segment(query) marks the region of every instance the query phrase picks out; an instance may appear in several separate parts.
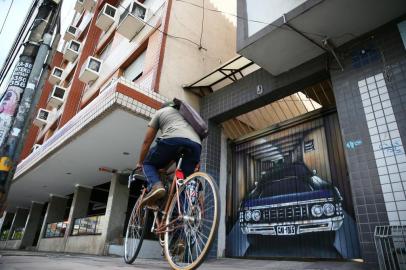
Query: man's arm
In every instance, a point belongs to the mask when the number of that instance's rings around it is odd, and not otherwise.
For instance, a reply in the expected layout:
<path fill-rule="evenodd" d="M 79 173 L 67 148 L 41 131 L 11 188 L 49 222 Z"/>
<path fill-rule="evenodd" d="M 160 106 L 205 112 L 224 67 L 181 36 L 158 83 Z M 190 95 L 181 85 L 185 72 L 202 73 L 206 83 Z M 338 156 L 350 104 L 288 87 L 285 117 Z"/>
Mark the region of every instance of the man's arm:
<path fill-rule="evenodd" d="M 145 158 L 153 141 L 154 141 L 156 135 L 158 131 L 157 129 L 150 127 L 148 127 L 144 139 L 141 149 L 141 150 L 138 162 L 136 166 L 136 169 L 141 168 Z"/>

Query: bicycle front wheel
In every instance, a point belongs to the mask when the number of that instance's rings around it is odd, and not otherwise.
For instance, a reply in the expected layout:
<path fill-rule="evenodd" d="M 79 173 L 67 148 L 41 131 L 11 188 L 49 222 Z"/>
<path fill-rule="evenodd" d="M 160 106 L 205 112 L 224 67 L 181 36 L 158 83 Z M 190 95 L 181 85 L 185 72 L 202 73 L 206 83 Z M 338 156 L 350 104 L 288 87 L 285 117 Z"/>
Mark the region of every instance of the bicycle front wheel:
<path fill-rule="evenodd" d="M 142 201 L 138 199 L 135 205 L 130 216 L 127 228 L 124 246 L 124 261 L 128 264 L 132 264 L 137 257 L 142 245 L 143 240 L 146 232 L 146 226 L 148 215 L 148 209 L 145 207 L 141 208 L 137 205 Z"/>
<path fill-rule="evenodd" d="M 197 172 L 188 177 L 179 189 L 179 202 L 175 196 L 172 200 L 166 221 L 167 231 L 165 234 L 165 244 L 164 249 L 166 258 L 170 265 L 174 269 L 189 270 L 197 268 L 204 260 L 209 252 L 217 231 L 220 213 L 220 203 L 219 199 L 218 188 L 212 177 L 202 172 Z"/>

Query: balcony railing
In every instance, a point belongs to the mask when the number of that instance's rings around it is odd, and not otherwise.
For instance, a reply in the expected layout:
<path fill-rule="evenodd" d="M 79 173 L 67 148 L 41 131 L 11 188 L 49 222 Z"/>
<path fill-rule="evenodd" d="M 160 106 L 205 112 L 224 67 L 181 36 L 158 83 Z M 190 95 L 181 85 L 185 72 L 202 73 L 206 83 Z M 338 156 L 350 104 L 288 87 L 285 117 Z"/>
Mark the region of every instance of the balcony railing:
<path fill-rule="evenodd" d="M 51 238 L 60 237 L 64 237 L 68 223 L 67 221 L 62 221 L 64 222 L 51 223 L 47 224 L 47 226 L 45 232 L 44 238 Z"/>
<path fill-rule="evenodd" d="M 98 235 L 102 234 L 103 226 L 104 215 L 97 215 L 99 216 L 94 216 L 82 218 L 75 219 L 74 224 L 74 225 L 71 236 L 90 235 Z"/>

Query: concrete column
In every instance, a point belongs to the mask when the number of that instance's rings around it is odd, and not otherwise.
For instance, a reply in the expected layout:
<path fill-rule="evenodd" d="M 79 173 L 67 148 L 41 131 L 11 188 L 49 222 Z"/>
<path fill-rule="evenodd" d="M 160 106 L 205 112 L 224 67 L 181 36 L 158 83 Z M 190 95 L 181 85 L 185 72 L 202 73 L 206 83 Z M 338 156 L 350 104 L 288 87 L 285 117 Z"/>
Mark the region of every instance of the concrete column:
<path fill-rule="evenodd" d="M 220 169 L 222 162 L 220 154 L 222 150 L 221 147 L 222 143 L 221 136 L 221 127 L 213 121 L 208 121 L 210 131 L 207 139 L 203 141 L 202 148 L 201 161 L 200 163 L 201 167 L 201 171 L 205 172 L 211 175 L 219 186 L 221 185 L 220 181 L 221 175 Z M 209 255 L 208 253 L 209 258 L 216 258 L 218 255 L 218 237 L 213 242 Z M 220 200 L 220 206 L 226 202 Z M 222 250 L 222 247 L 219 248 Z"/>
<path fill-rule="evenodd" d="M 63 221 L 66 208 L 68 200 L 66 197 L 59 196 L 52 194 L 51 193 L 47 209 L 42 226 L 41 231 L 38 242 L 38 246 L 40 244 L 39 243 L 43 237 L 48 223 L 51 223 Z"/>
<path fill-rule="evenodd" d="M 14 218 L 14 213 L 8 212 L 4 212 L 3 216 L 0 222 L 0 233 L 5 229 L 11 224 Z"/>
<path fill-rule="evenodd" d="M 68 222 L 68 226 L 66 231 L 65 234 L 65 244 L 67 240 L 73 228 L 75 219 L 78 218 L 86 217 L 88 209 L 92 189 L 93 188 L 84 186 L 78 185 L 76 185 L 74 195 L 71 206 L 70 211 Z"/>
<path fill-rule="evenodd" d="M 31 205 L 30 211 L 26 222 L 24 234 L 21 240 L 21 244 L 20 248 L 24 248 L 26 247 L 33 246 L 34 240 L 38 230 L 40 230 L 41 222 L 41 216 L 43 209 L 44 205 L 43 203 L 35 202 L 33 201 Z"/>
<path fill-rule="evenodd" d="M 109 244 L 113 243 L 116 244 L 120 244 L 121 242 L 125 219 L 128 202 L 129 194 L 129 190 L 127 186 L 126 181 L 127 176 L 114 175 L 111 182 L 110 187 L 104 222 L 103 227 L 104 225 L 103 234 L 105 238 L 106 248 L 103 252 L 107 256 L 108 248 Z"/>
<path fill-rule="evenodd" d="M 3 217 L 1 222 L 0 233 L 2 233 L 4 229 L 5 230 L 9 229 L 14 218 L 14 215 L 16 214 L 9 212 L 4 212 Z M 0 249 L 2 249 L 6 248 L 7 240 L 3 240 L 5 241 L 0 241 Z"/>
<path fill-rule="evenodd" d="M 10 240 L 12 236 L 13 232 L 16 228 L 24 227 L 29 213 L 29 209 L 21 208 L 17 208 L 17 210 L 14 216 L 14 218 L 10 228 L 10 233 L 8 237 L 8 240 Z"/>
<path fill-rule="evenodd" d="M 4 212 L 3 215 L 3 216 L 0 220 L 0 233 L 2 229 L 2 226 L 6 217 L 6 213 L 8 212 Z"/>
<path fill-rule="evenodd" d="M 220 155 L 221 159 L 220 168 L 219 191 L 220 195 L 220 217 L 218 231 L 218 240 L 217 253 L 217 257 L 225 257 L 226 241 L 226 210 L 227 188 L 227 181 L 228 173 L 227 175 L 228 163 L 227 157 L 228 159 L 227 152 L 227 139 L 222 130 L 221 135 L 221 148 Z"/>

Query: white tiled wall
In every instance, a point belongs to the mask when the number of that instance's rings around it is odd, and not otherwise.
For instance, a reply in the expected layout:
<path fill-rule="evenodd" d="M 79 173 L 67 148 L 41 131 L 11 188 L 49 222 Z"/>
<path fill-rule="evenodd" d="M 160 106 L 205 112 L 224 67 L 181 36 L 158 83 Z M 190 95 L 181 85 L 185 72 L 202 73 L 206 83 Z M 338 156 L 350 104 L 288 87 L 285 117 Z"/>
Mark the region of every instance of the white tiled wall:
<path fill-rule="evenodd" d="M 380 73 L 376 75 L 359 81 L 358 84 L 371 140 L 383 194 L 388 214 L 388 218 L 391 225 L 406 225 L 406 199 L 405 195 L 406 185 L 406 157 L 404 147 L 401 140 L 395 117 L 389 97 L 385 80 L 383 74 Z"/>

